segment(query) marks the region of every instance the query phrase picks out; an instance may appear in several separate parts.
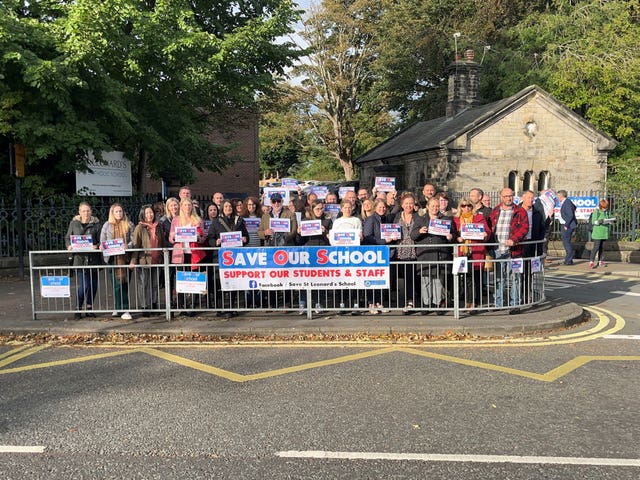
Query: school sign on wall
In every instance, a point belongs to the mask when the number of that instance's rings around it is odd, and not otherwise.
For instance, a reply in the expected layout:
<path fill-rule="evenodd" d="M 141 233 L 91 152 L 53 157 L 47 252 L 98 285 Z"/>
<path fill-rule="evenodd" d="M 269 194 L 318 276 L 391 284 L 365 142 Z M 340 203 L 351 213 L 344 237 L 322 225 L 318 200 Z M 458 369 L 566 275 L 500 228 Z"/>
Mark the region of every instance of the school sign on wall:
<path fill-rule="evenodd" d="M 259 290 L 302 289 L 377 289 L 389 287 L 389 248 L 385 246 L 331 247 L 240 248 L 221 249 L 219 256 L 220 279 L 223 290 Z"/>

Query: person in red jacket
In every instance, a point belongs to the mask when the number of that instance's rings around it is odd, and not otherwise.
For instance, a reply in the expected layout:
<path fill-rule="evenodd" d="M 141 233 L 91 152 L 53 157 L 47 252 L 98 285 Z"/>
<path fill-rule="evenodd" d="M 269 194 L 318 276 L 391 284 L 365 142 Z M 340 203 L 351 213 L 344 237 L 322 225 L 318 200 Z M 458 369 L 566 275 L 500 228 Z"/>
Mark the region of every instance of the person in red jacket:
<path fill-rule="evenodd" d="M 493 242 L 498 244 L 495 250 L 496 268 L 496 280 L 495 307 L 502 307 L 504 303 L 504 297 L 506 293 L 510 299 L 509 305 L 514 307 L 509 313 L 514 314 L 519 312 L 521 276 L 524 268 L 522 259 L 524 247 L 520 242 L 525 241 L 529 228 L 528 216 L 524 209 L 514 204 L 514 192 L 509 188 L 504 188 L 500 193 L 500 203 L 491 213 L 489 222 L 492 226 Z"/>
<path fill-rule="evenodd" d="M 483 214 L 474 210 L 474 204 L 469 198 L 465 197 L 459 201 L 456 213 L 453 219 L 458 233 L 457 243 L 462 244 L 459 248 L 458 255 L 465 256 L 471 260 L 470 267 L 470 272 L 461 276 L 464 288 L 461 293 L 464 302 L 465 308 L 470 309 L 469 314 L 478 313 L 473 309 L 482 303 L 482 281 L 486 249 L 484 244 L 490 237 L 491 231 Z"/>

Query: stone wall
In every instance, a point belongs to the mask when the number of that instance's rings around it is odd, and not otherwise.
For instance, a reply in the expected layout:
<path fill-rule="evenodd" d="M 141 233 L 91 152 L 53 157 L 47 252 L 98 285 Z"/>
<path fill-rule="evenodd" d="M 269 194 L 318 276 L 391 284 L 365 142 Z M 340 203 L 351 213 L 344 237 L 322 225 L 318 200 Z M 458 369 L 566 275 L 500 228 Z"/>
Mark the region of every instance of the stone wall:
<path fill-rule="evenodd" d="M 590 131 L 555 104 L 536 94 L 525 104 L 468 135 L 468 149 L 459 153 L 459 172 L 449 184 L 450 189 L 456 191 L 467 191 L 475 185 L 492 192 L 507 186 L 509 171 L 518 171 L 520 188 L 525 171 L 533 171 L 535 179 L 542 170 L 550 173 L 550 188 L 578 191 L 599 189 L 605 179 L 606 164 L 589 135 Z"/>

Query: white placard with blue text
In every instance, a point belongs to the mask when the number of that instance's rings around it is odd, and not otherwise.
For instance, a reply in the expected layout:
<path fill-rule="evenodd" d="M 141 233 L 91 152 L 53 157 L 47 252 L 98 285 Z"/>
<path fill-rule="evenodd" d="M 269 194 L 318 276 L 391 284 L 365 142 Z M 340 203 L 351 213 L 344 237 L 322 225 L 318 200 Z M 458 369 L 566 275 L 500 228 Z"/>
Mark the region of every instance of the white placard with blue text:
<path fill-rule="evenodd" d="M 40 280 L 40 290 L 42 298 L 70 298 L 70 280 L 69 276 L 43 276 Z"/>
<path fill-rule="evenodd" d="M 207 294 L 207 288 L 206 273 L 202 272 L 178 271 L 176 273 L 176 290 L 178 293 Z"/>

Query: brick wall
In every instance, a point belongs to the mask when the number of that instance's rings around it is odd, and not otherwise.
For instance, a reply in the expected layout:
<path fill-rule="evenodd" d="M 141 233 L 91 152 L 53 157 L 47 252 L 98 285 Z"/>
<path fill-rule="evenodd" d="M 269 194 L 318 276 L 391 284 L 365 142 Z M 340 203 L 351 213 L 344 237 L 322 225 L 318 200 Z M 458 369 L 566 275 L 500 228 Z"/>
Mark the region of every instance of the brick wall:
<path fill-rule="evenodd" d="M 238 127 L 230 128 L 228 132 L 213 131 L 207 136 L 212 142 L 224 145 L 238 145 L 229 154 L 239 157 L 237 161 L 221 173 L 194 171 L 197 179 L 191 186 L 193 195 L 198 197 L 204 196 L 209 200 L 213 193 L 219 191 L 230 197 L 235 196 L 258 195 L 259 165 L 258 159 L 259 147 L 258 129 L 259 125 L 257 115 L 250 115 Z M 144 178 L 143 187 L 143 193 L 160 193 L 161 185 L 159 181 L 153 181 L 149 178 Z M 177 193 L 177 187 L 170 187 L 170 193 Z"/>

